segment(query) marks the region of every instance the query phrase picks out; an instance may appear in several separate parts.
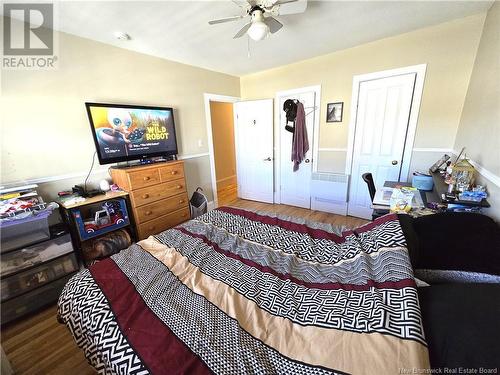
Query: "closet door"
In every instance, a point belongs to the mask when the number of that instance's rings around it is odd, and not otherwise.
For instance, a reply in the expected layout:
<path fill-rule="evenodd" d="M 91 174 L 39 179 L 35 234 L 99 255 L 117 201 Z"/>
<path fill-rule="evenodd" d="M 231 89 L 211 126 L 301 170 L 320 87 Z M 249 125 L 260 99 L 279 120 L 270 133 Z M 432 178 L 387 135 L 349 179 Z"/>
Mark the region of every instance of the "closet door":
<path fill-rule="evenodd" d="M 238 197 L 240 198 L 270 203 L 274 203 L 274 182 L 273 171 L 274 167 L 273 154 L 273 99 L 266 99 L 260 100 L 238 102 L 234 104 L 235 120 L 235 145 L 238 183 Z"/>
<path fill-rule="evenodd" d="M 414 95 L 416 72 L 360 82 L 359 88 L 354 141 L 352 169 L 349 191 L 348 215 L 363 218 L 370 219 L 372 214 L 371 201 L 366 184 L 362 179 L 362 174 L 369 172 L 372 173 L 376 188 L 382 187 L 385 181 L 401 181 L 401 171 L 409 121 L 412 109 L 412 102 Z"/>
<path fill-rule="evenodd" d="M 280 105 L 279 127 L 280 137 L 280 172 L 281 204 L 284 204 L 311 209 L 310 190 L 312 167 L 314 121 L 317 114 L 316 107 L 316 93 L 312 90 L 293 95 L 279 97 Z M 293 134 L 285 129 L 286 121 L 286 115 L 283 109 L 283 104 L 288 99 L 297 99 L 304 105 L 306 117 L 306 124 L 309 146 L 309 150 L 306 154 L 304 161 L 299 165 L 299 169 L 295 172 L 293 170 L 293 163 L 291 160 L 292 142 Z"/>

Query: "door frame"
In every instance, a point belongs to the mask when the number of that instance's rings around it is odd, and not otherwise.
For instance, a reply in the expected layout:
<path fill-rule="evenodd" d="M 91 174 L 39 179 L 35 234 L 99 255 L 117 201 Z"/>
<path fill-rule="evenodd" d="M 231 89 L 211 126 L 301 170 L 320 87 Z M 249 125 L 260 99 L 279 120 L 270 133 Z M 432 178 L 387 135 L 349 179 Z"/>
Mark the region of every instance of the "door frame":
<path fill-rule="evenodd" d="M 359 98 L 359 90 L 361 82 L 414 73 L 416 74 L 414 91 L 410 109 L 410 117 L 408 123 L 402 163 L 400 175 L 400 180 L 407 182 L 412 154 L 420 107 L 422 97 L 427 64 L 417 65 L 353 76 L 353 85 L 348 136 L 348 144 L 347 149 L 345 174 L 350 176 L 352 172 L 352 167 L 355 137 L 358 104 Z"/>
<path fill-rule="evenodd" d="M 209 158 L 210 162 L 210 167 L 212 187 L 213 196 L 214 208 L 218 208 L 218 196 L 217 191 L 215 161 L 213 141 L 213 137 L 211 117 L 210 101 L 230 103 L 234 103 L 242 100 L 238 97 L 228 96 L 216 94 L 208 93 L 203 93 L 206 121 L 207 141 Z M 233 116 L 233 128 L 234 126 L 235 120 Z"/>
<path fill-rule="evenodd" d="M 317 172 L 318 153 L 319 143 L 320 112 L 321 102 L 321 85 L 314 85 L 305 87 L 286 90 L 276 92 L 274 102 L 275 109 L 274 110 L 274 135 L 275 139 L 274 146 L 274 170 L 275 180 L 274 178 L 275 187 L 274 198 L 275 204 L 281 204 L 281 166 L 280 147 L 281 143 L 280 132 L 280 117 L 282 109 L 280 107 L 280 97 L 299 94 L 306 92 L 314 91 L 317 105 L 315 109 L 316 113 L 313 128 L 312 163 L 312 173 Z"/>

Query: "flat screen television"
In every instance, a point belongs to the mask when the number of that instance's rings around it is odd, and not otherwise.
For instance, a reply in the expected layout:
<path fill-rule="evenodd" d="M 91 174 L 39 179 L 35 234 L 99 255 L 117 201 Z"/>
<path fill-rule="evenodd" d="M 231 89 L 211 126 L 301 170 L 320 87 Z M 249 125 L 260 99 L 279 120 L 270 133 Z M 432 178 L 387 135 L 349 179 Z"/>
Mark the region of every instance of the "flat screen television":
<path fill-rule="evenodd" d="M 100 164 L 106 164 L 155 157 L 176 155 L 178 152 L 176 138 L 173 108 L 99 103 L 85 103 Z"/>

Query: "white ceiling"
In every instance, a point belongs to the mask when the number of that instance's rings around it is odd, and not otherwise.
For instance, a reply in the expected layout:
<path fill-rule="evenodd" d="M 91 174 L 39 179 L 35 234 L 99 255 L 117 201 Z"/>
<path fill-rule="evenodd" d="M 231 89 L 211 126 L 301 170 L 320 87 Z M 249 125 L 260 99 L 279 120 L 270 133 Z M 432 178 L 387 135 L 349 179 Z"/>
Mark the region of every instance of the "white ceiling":
<path fill-rule="evenodd" d="M 229 1 L 141 1 L 137 2 L 123 1 L 77 1 L 59 3 L 59 29 L 69 33 L 167 59 L 239 76 L 291 63 L 435 24 L 485 11 L 491 6 L 492 1 L 338 1 L 308 1 L 306 13 L 277 17 L 285 25 L 279 32 L 260 42 L 250 42 L 251 57 L 247 57 L 247 38 L 232 39 L 233 35 L 248 21 L 244 20 L 211 26 L 206 23 L 211 19 L 240 14 L 238 6 Z M 113 35 L 116 30 L 131 34 L 132 41 L 118 41 Z"/>

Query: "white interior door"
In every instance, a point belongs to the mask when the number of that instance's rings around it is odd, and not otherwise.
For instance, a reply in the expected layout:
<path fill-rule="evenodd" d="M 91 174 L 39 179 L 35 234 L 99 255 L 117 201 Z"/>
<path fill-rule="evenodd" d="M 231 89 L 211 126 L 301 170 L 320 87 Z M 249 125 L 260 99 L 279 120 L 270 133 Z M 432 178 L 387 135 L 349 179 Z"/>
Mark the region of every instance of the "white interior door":
<path fill-rule="evenodd" d="M 273 171 L 274 167 L 273 154 L 273 99 L 238 102 L 234 104 L 235 122 L 235 141 L 238 187 L 238 197 L 246 199 L 270 203 L 274 203 L 274 180 Z"/>
<path fill-rule="evenodd" d="M 361 177 L 364 173 L 371 172 L 377 189 L 383 186 L 386 180 L 399 181 L 400 179 L 403 156 L 415 84 L 416 74 L 410 73 L 389 77 L 360 82 L 358 99 L 351 175 L 349 191 L 348 215 L 370 219 L 372 214 L 371 201 L 366 184 Z"/>
<path fill-rule="evenodd" d="M 316 94 L 314 90 L 287 96 L 282 96 L 279 98 L 280 118 L 279 124 L 280 140 L 280 175 L 281 203 L 310 209 L 311 205 L 310 189 L 312 169 L 313 141 L 315 116 L 317 115 L 316 106 Z M 285 129 L 286 121 L 286 115 L 283 109 L 283 104 L 288 99 L 297 99 L 304 105 L 306 117 L 306 126 L 309 144 L 309 149 L 304 160 L 300 165 L 298 170 L 294 173 L 291 158 L 292 142 L 293 134 Z"/>

